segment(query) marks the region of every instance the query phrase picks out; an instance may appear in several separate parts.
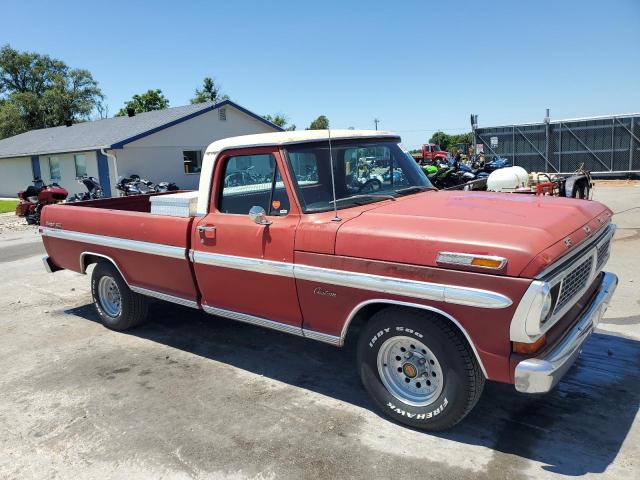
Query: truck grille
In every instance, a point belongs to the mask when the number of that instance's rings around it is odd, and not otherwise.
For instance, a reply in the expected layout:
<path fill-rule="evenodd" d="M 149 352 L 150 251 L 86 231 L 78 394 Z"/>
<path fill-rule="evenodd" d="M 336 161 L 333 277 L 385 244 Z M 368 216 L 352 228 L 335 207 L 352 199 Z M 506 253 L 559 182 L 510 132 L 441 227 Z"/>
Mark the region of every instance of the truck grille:
<path fill-rule="evenodd" d="M 598 247 L 597 252 L 597 259 L 596 268 L 597 272 L 601 268 L 608 257 L 610 244 L 610 239 L 607 239 L 603 244 Z"/>
<path fill-rule="evenodd" d="M 590 256 L 573 269 L 562 281 L 560 293 L 554 309 L 554 313 L 558 312 L 580 291 L 585 287 L 590 275 L 593 263 L 593 256 Z M 598 261 L 600 261 L 600 252 L 598 252 Z"/>

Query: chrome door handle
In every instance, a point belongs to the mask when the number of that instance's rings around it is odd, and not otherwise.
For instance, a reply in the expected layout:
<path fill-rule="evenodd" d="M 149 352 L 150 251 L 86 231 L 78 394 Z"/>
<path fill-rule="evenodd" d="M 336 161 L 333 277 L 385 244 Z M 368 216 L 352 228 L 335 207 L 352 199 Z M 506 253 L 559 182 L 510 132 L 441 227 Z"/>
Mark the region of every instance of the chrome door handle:
<path fill-rule="evenodd" d="M 201 225 L 197 227 L 198 232 L 202 233 L 207 232 L 214 232 L 216 231 L 216 227 L 214 226 L 203 226 Z"/>

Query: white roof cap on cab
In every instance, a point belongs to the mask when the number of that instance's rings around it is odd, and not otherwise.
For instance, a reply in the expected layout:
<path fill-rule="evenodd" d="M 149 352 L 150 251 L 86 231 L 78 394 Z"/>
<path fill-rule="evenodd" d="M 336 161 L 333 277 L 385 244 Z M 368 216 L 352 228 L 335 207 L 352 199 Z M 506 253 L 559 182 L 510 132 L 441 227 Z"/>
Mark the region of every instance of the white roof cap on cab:
<path fill-rule="evenodd" d="M 210 144 L 206 151 L 205 156 L 215 155 L 221 151 L 233 148 L 242 148 L 258 146 L 263 146 L 280 145 L 303 142 L 327 140 L 329 137 L 329 130 L 302 130 L 298 131 L 288 131 L 238 136 L 218 140 Z M 398 135 L 390 132 L 371 130 L 354 130 L 344 129 L 334 130 L 330 130 L 332 140 L 356 138 L 362 138 L 399 137 Z"/>

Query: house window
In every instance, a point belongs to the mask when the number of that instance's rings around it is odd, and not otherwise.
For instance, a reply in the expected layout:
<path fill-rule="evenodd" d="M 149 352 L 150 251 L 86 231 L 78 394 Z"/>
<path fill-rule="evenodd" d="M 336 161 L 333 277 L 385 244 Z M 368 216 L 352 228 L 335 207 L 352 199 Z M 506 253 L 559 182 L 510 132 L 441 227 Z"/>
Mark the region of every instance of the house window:
<path fill-rule="evenodd" d="M 49 156 L 48 159 L 50 174 L 49 176 L 51 180 L 55 180 L 53 179 L 59 180 L 61 179 L 60 166 L 59 160 L 58 157 L 54 156 Z"/>
<path fill-rule="evenodd" d="M 200 173 L 202 164 L 202 154 L 200 150 L 194 151 L 183 151 L 184 172 L 187 174 L 195 174 Z"/>
<path fill-rule="evenodd" d="M 86 156 L 83 154 L 75 154 L 74 157 L 75 168 L 76 178 L 81 178 L 87 176 L 86 163 Z"/>
<path fill-rule="evenodd" d="M 219 111 L 219 120 L 222 121 L 226 121 L 226 109 L 224 108 L 220 108 Z"/>

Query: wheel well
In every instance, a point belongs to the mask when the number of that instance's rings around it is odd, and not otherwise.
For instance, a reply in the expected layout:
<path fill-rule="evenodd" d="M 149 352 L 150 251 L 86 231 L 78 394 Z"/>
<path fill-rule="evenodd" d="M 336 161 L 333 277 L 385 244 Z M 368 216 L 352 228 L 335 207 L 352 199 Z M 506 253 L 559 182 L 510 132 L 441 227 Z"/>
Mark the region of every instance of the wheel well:
<path fill-rule="evenodd" d="M 85 274 L 88 267 L 93 264 L 101 262 L 109 263 L 113 265 L 120 274 L 120 275 L 127 285 L 129 285 L 129 283 L 118 265 L 112 258 L 106 255 L 98 254 L 90 252 L 83 252 L 80 257 L 80 263 L 81 273 Z"/>
<path fill-rule="evenodd" d="M 359 305 L 354 308 L 354 312 L 348 318 L 343 331 L 343 340 L 344 344 L 356 341 L 362 328 L 374 314 L 386 308 L 397 308 L 431 313 L 449 324 L 459 333 L 460 333 L 473 352 L 485 377 L 488 378 L 485 368 L 476 348 L 469 335 L 459 322 L 450 315 L 443 311 L 436 308 L 423 305 L 404 302 L 384 300 L 373 300 Z"/>
<path fill-rule="evenodd" d="M 95 254 L 87 253 L 82 253 L 80 261 L 81 273 L 86 273 L 87 268 L 91 265 L 97 263 L 101 261 L 105 261 L 110 263 L 114 263 L 112 260 L 106 257 Z"/>

